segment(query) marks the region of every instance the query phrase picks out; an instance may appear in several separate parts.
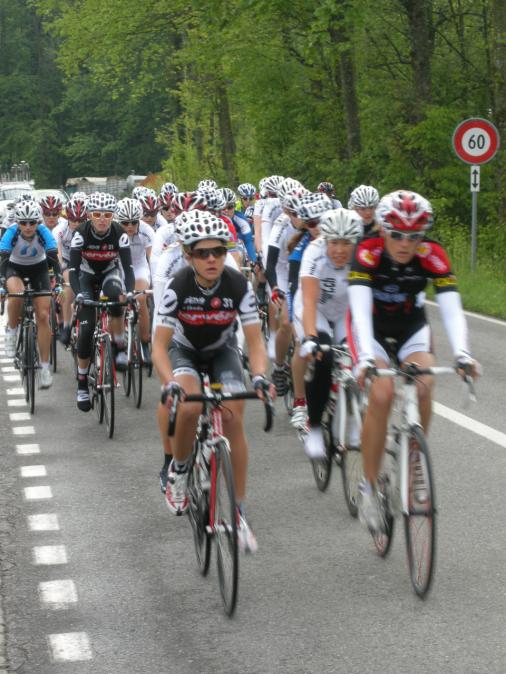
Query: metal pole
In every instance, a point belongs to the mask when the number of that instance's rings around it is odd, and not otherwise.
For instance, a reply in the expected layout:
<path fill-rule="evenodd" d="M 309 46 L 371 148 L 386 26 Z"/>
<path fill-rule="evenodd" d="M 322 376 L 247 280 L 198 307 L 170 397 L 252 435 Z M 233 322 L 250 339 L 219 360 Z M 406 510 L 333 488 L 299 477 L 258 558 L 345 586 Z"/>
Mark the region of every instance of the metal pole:
<path fill-rule="evenodd" d="M 472 212 L 471 235 L 471 271 L 475 271 L 476 267 L 477 249 L 477 197 L 478 193 L 475 191 L 471 192 L 472 200 Z"/>

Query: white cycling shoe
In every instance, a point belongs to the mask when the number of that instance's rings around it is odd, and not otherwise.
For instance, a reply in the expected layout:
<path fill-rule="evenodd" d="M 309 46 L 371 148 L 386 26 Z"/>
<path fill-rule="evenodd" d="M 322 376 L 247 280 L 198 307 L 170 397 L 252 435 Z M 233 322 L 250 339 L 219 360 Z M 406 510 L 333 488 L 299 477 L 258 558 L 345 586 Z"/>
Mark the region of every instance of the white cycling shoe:
<path fill-rule="evenodd" d="M 321 426 L 316 427 L 310 427 L 307 434 L 304 439 L 304 449 L 307 456 L 311 459 L 322 459 L 326 458 L 326 451 L 323 434 Z"/>

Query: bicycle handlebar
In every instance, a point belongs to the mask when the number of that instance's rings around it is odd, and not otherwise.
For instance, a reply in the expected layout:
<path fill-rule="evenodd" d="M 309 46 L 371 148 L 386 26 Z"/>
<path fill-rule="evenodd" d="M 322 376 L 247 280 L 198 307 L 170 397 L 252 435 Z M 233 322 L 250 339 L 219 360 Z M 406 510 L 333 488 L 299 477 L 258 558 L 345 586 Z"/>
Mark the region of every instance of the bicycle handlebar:
<path fill-rule="evenodd" d="M 401 376 L 414 379 L 419 376 L 426 375 L 455 374 L 462 370 L 464 374 L 460 375 L 467 388 L 469 400 L 475 403 L 476 399 L 474 381 L 471 375 L 471 366 L 468 362 L 462 366 L 435 366 L 427 368 L 421 368 L 415 363 L 409 363 L 401 368 L 372 368 L 372 374 L 377 376 L 392 377 Z"/>
<path fill-rule="evenodd" d="M 182 401 L 179 394 L 175 393 L 173 397 L 173 402 L 169 412 L 169 419 L 168 434 L 171 438 L 174 435 L 178 404 L 181 402 L 211 402 L 218 406 L 223 402 L 233 400 L 261 400 L 255 391 L 249 391 L 238 393 L 232 393 L 219 391 L 208 394 L 188 394 Z M 265 413 L 265 422 L 263 430 L 268 433 L 272 427 L 274 412 L 274 406 L 272 400 L 268 395 L 264 394 L 265 397 L 263 401 Z M 162 403 L 164 402 L 162 395 Z"/>

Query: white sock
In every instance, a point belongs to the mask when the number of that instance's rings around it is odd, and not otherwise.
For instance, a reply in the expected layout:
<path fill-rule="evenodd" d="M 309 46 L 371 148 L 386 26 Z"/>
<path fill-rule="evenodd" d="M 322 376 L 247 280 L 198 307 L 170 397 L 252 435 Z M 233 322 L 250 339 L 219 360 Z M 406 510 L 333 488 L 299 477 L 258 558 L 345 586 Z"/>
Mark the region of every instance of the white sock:
<path fill-rule="evenodd" d="M 50 366 L 49 362 L 41 362 L 40 364 L 42 369 L 49 369 L 49 365 Z"/>

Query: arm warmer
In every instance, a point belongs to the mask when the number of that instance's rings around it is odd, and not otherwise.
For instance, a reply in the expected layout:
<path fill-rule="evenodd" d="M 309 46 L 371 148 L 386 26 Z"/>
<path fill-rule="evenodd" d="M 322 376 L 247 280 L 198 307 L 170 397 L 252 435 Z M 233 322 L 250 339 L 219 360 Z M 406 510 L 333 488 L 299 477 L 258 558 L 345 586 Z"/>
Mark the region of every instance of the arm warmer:
<path fill-rule="evenodd" d="M 120 249 L 119 254 L 124 273 L 124 278 L 125 282 L 126 292 L 133 292 L 135 285 L 135 277 L 133 269 L 131 253 L 130 247 L 124 247 Z"/>
<path fill-rule="evenodd" d="M 82 253 L 80 248 L 72 248 L 72 246 L 70 250 L 69 265 L 69 281 L 73 292 L 77 296 L 81 291 L 79 277 L 80 273 L 80 269 L 82 257 Z"/>
<path fill-rule="evenodd" d="M 436 298 L 443 321 L 447 335 L 455 357 L 470 354 L 468 339 L 467 325 L 462 306 L 460 294 L 455 291 L 449 291 L 436 294 Z"/>
<path fill-rule="evenodd" d="M 373 297 L 371 288 L 363 285 L 354 285 L 348 287 L 350 306 L 354 328 L 354 333 L 357 337 L 358 357 L 359 363 L 368 360 L 374 360 L 374 342 L 373 319 Z"/>
<path fill-rule="evenodd" d="M 274 288 L 277 286 L 277 281 L 276 266 L 278 261 L 279 255 L 279 248 L 272 246 L 268 247 L 267 261 L 265 271 L 266 278 L 272 290 Z"/>

